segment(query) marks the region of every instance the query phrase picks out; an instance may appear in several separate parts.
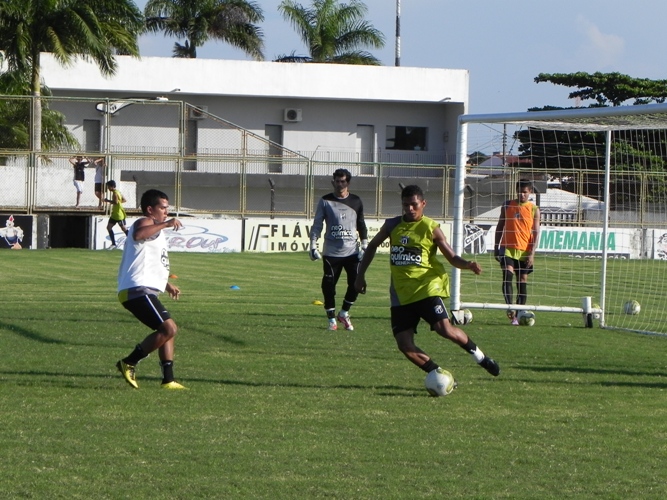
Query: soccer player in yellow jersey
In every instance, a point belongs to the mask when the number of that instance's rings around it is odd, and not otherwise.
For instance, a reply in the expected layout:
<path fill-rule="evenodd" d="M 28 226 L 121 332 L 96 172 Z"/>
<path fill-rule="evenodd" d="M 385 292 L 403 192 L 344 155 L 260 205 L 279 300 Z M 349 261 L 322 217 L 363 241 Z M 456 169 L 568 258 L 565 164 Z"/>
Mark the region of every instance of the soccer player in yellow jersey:
<path fill-rule="evenodd" d="M 128 231 L 126 224 L 126 213 L 122 204 L 127 200 L 117 188 L 115 180 L 109 180 L 106 184 L 107 189 L 111 192 L 111 199 L 104 199 L 105 202 L 113 204 L 109 220 L 107 226 L 107 230 L 110 238 L 111 244 L 108 249 L 112 250 L 117 248 L 113 227 L 117 224 L 127 237 Z"/>
<path fill-rule="evenodd" d="M 502 289 L 505 302 L 510 306 L 513 302 L 513 278 L 516 273 L 517 289 L 516 305 L 527 304 L 527 287 L 528 275 L 533 272 L 534 259 L 535 251 L 539 243 L 540 223 L 540 209 L 528 199 L 533 192 L 532 181 L 523 179 L 516 183 L 517 199 L 505 201 L 502 207 L 498 223 L 496 227 L 494 252 L 503 272 L 503 280 Z M 518 325 L 517 311 L 509 309 L 506 313 L 513 325 Z"/>
<path fill-rule="evenodd" d="M 460 269 L 467 269 L 479 275 L 482 271 L 478 263 L 466 260 L 454 253 L 437 222 L 423 215 L 426 204 L 421 187 L 409 184 L 401 192 L 403 215 L 386 220 L 377 234 L 369 243 L 359 267 L 355 287 L 361 293 L 365 293 L 366 287 L 365 273 L 374 258 L 377 249 L 385 239 L 390 238 L 390 266 L 391 276 L 390 289 L 392 330 L 399 350 L 414 364 L 427 373 L 440 367 L 414 343 L 414 338 L 418 324 L 423 318 L 436 333 L 460 346 L 473 357 L 476 362 L 494 376 L 498 376 L 501 370 L 496 362 L 481 351 L 465 332 L 451 323 L 443 299 L 449 297 L 449 279 L 444 264 L 436 258 L 439 249 L 451 265 Z"/>

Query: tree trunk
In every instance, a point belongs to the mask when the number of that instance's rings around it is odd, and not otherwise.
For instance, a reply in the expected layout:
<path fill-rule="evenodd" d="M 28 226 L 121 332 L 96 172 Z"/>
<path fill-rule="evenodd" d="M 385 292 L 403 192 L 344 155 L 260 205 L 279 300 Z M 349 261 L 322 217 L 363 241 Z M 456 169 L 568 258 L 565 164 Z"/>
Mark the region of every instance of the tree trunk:
<path fill-rule="evenodd" d="M 40 53 L 36 52 L 33 56 L 32 63 L 31 82 L 33 99 L 32 102 L 31 150 L 35 152 L 39 155 L 41 151 L 42 115 L 41 98 L 40 63 Z"/>

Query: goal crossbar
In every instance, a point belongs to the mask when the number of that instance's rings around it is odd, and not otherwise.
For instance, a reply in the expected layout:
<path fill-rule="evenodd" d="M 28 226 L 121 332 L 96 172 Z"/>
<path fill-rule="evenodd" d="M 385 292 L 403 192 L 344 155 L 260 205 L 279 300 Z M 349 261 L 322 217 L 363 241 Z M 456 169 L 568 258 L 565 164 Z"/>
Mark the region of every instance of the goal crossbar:
<path fill-rule="evenodd" d="M 598 131 L 613 130 L 644 129 L 658 129 L 667 127 L 667 103 L 599 108 L 580 108 L 557 110 L 526 112 L 490 114 L 459 115 L 459 127 L 464 124 L 475 123 L 509 123 L 543 129 L 558 130 Z"/>

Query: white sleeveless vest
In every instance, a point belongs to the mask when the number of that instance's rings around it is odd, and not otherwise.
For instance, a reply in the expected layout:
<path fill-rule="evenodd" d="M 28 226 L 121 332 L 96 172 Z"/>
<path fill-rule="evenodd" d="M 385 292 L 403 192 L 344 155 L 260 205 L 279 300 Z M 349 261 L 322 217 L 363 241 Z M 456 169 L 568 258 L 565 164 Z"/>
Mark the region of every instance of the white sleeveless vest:
<path fill-rule="evenodd" d="M 124 245 L 124 249 L 118 275 L 118 292 L 140 286 L 153 288 L 164 292 L 169 276 L 169 261 L 167 249 L 167 241 L 162 231 L 147 240 L 135 241 L 134 236 L 134 223 L 130 228 Z"/>

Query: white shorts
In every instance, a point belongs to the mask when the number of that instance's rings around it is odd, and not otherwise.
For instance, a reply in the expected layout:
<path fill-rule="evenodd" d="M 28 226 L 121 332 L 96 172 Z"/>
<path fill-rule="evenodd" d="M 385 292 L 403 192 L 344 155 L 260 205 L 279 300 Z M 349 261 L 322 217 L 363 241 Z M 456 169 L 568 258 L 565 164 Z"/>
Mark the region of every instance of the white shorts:
<path fill-rule="evenodd" d="M 73 183 L 78 193 L 83 193 L 83 181 L 74 180 Z"/>

